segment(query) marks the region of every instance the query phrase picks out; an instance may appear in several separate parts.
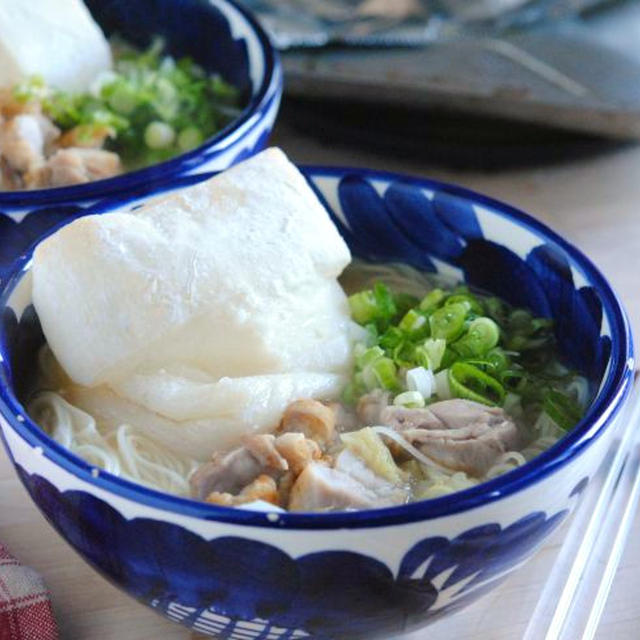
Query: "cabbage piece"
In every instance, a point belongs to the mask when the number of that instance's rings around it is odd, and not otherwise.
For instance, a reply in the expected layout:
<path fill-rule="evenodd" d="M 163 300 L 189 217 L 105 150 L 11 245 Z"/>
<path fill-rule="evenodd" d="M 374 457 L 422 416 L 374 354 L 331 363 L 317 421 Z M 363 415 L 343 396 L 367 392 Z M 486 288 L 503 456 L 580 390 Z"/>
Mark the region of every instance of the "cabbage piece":
<path fill-rule="evenodd" d="M 346 447 L 353 453 L 360 458 L 377 474 L 391 482 L 398 483 L 402 481 L 402 473 L 393 458 L 389 449 L 375 431 L 370 427 L 366 427 L 357 431 L 342 434 L 341 438 Z"/>

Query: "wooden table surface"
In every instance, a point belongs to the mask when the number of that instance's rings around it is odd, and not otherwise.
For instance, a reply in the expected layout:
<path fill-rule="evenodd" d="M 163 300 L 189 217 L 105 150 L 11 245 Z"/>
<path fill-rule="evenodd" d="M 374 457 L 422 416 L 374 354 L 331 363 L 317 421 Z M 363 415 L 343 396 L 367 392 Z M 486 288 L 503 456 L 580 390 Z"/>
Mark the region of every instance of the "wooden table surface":
<path fill-rule="evenodd" d="M 509 202 L 531 213 L 554 227 L 587 253 L 609 278 L 626 304 L 633 327 L 640 326 L 640 210 L 640 147 L 627 148 L 586 159 L 549 166 L 487 174 L 476 172 L 451 172 L 404 160 L 401 153 L 394 156 L 363 153 L 351 148 L 323 145 L 280 124 L 274 140 L 297 162 L 363 166 L 435 177 L 455 182 Z M 84 564 L 53 531 L 29 500 L 2 450 L 0 454 L 0 538 L 22 562 L 35 568 L 43 575 L 51 592 L 63 640 L 188 640 L 189 632 L 164 620 L 118 591 Z M 427 632 L 412 635 L 410 640 L 518 640 L 524 620 L 518 620 L 516 608 L 532 591 L 531 582 L 545 580 L 533 563 L 527 570 L 509 579 L 500 594 L 509 605 L 490 596 L 474 605 L 467 617 L 439 623 Z M 598 634 L 597 639 L 638 640 L 640 632 L 640 520 L 638 516 L 614 584 Z M 492 614 L 497 609 L 513 612 L 510 616 Z"/>

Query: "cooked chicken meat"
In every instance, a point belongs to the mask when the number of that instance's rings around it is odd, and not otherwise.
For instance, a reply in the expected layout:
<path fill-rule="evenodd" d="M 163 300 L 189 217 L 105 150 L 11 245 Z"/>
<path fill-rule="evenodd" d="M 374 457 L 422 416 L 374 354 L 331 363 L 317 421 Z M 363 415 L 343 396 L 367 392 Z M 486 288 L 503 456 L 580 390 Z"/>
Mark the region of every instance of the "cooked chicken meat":
<path fill-rule="evenodd" d="M 217 453 L 213 455 L 212 460 L 200 466 L 190 479 L 191 488 L 193 495 L 201 499 L 207 498 L 212 492 L 237 494 L 256 478 L 262 472 L 263 467 L 259 460 L 244 447 L 240 447 L 226 454 Z"/>
<path fill-rule="evenodd" d="M 202 466 L 191 479 L 194 494 L 217 504 L 233 506 L 256 500 L 262 500 L 296 511 L 379 508 L 406 503 L 410 490 L 408 476 L 396 466 L 397 459 L 406 459 L 407 452 L 401 446 L 386 444 L 393 457 L 384 464 L 384 456 L 374 447 L 371 438 L 379 439 L 371 429 L 347 430 L 354 432 L 337 438 L 335 431 L 335 417 L 340 412 L 313 400 L 292 402 L 280 422 L 280 435 L 262 434 L 245 437 L 242 446 L 225 455 L 215 455 L 212 461 Z M 378 391 L 362 397 L 357 408 L 357 416 L 362 421 L 391 428 L 441 466 L 477 477 L 483 477 L 500 455 L 519 446 L 518 428 L 502 409 L 460 399 L 437 402 L 419 410 L 388 405 L 389 393 Z M 398 472 L 390 477 L 381 471 L 390 465 Z"/>
<path fill-rule="evenodd" d="M 322 458 L 322 451 L 315 441 L 307 439 L 302 433 L 286 433 L 276 438 L 273 434 L 258 434 L 245 437 L 241 446 L 224 455 L 218 453 L 213 456 L 212 460 L 200 466 L 190 479 L 192 494 L 220 504 L 225 503 L 226 498 L 220 496 L 225 493 L 243 500 L 252 483 L 259 477 L 267 476 L 273 479 L 276 487 L 276 481 L 291 484 L 307 465 Z M 267 501 L 274 502 L 263 497 Z"/>
<path fill-rule="evenodd" d="M 319 460 L 322 456 L 322 451 L 316 442 L 307 438 L 301 433 L 290 432 L 280 435 L 275 441 L 275 446 L 279 454 L 285 459 L 288 464 L 289 468 L 295 476 L 299 475 L 307 465 L 315 460 Z"/>
<path fill-rule="evenodd" d="M 207 502 L 224 506 L 234 506 L 259 501 L 268 502 L 275 505 L 279 505 L 279 497 L 278 488 L 275 480 L 266 474 L 262 474 L 250 483 L 237 495 L 224 492 L 211 492 L 206 498 Z"/>
<path fill-rule="evenodd" d="M 361 509 L 387 507 L 403 503 L 406 499 L 406 493 L 399 490 L 394 491 L 394 486 L 381 480 L 385 485 L 384 490 L 376 490 L 365 485 L 344 471 L 316 463 L 312 463 L 306 467 L 292 487 L 289 503 L 289 509 L 293 511 L 325 511 L 341 509 Z"/>
<path fill-rule="evenodd" d="M 122 169 L 119 156 L 114 153 L 98 149 L 84 148 L 69 148 L 57 150 L 36 172 L 30 172 L 25 180 L 28 187 L 45 188 L 81 184 L 118 175 Z"/>
<path fill-rule="evenodd" d="M 387 407 L 381 413 L 381 423 L 398 431 L 410 442 L 423 451 L 426 455 L 445 467 L 479 477 L 484 475 L 502 453 L 519 448 L 519 434 L 516 424 L 501 408 L 493 407 L 462 399 L 455 399 L 434 403 L 423 409 L 406 409 L 398 407 Z"/>
<path fill-rule="evenodd" d="M 381 389 L 377 389 L 367 394 L 363 395 L 358 402 L 356 412 L 361 424 L 370 426 L 381 424 L 381 412 L 389 405 L 390 399 L 390 393 Z"/>
<path fill-rule="evenodd" d="M 315 441 L 322 446 L 333 440 L 335 433 L 335 422 L 336 418 L 334 409 L 318 401 L 311 399 L 304 399 L 292 403 L 287 407 L 280 424 L 280 432 L 298 432 Z"/>
<path fill-rule="evenodd" d="M 4 122 L 0 128 L 0 150 L 12 170 L 20 172 L 27 172 L 33 170 L 42 164 L 45 159 L 45 150 L 60 133 L 59 129 L 52 124 L 50 120 L 39 114 L 21 114 Z"/>
<path fill-rule="evenodd" d="M 286 459 L 280 453 L 276 447 L 276 438 L 271 434 L 258 434 L 248 436 L 242 439 L 244 446 L 258 461 L 263 469 L 267 470 L 271 473 L 277 474 L 288 470 L 289 467 Z"/>
<path fill-rule="evenodd" d="M 62 134 L 58 127 L 29 102 L 16 102 L 11 95 L 0 92 L 0 111 L 5 118 L 0 125 L 0 188 L 6 190 L 57 187 L 84 183 L 114 176 L 123 171 L 117 154 L 97 148 L 105 142 L 111 131 L 108 127 L 78 127 Z"/>

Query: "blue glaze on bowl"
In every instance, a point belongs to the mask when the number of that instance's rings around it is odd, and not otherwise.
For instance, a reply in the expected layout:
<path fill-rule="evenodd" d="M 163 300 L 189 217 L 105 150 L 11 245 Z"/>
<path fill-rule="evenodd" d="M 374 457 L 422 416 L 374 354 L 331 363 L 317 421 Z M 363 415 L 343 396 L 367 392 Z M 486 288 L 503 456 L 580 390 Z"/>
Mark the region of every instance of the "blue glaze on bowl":
<path fill-rule="evenodd" d="M 0 411 L 5 442 L 28 492 L 55 528 L 97 569 L 136 598 L 186 626 L 222 638 L 315 638 L 319 639 L 382 638 L 421 626 L 455 611 L 489 591 L 532 554 L 572 509 L 604 455 L 629 387 L 632 365 L 631 336 L 621 305 L 602 275 L 579 251 L 538 222 L 513 208 L 468 191 L 433 181 L 355 169 L 307 168 L 303 170 L 355 255 L 370 260 L 406 262 L 424 270 L 457 275 L 462 280 L 554 317 L 560 347 L 567 362 L 585 371 L 598 395 L 584 419 L 559 443 L 522 468 L 457 494 L 404 506 L 370 511 L 324 514 L 266 514 L 230 509 L 168 496 L 102 473 L 94 477 L 91 467 L 49 439 L 27 418 L 15 394 L 26 386 L 36 351 L 43 339 L 29 298 L 28 254 L 7 270 L 13 275 L 0 301 L 4 319 L 0 332 Z M 119 203 L 104 199 L 86 212 L 107 211 Z M 27 240 L 37 240 L 27 222 L 16 225 Z"/>
<path fill-rule="evenodd" d="M 131 200 L 133 193 L 153 193 L 177 180 L 191 176 L 205 177 L 213 171 L 220 171 L 264 148 L 276 117 L 282 93 L 282 69 L 277 53 L 263 30 L 251 15 L 232 0 L 85 0 L 96 21 L 109 36 L 115 33 L 144 48 L 157 35 L 162 36 L 170 53 L 177 57 L 189 55 L 209 71 L 218 73 L 241 90 L 246 105 L 239 116 L 221 131 L 195 149 L 159 164 L 111 178 L 81 185 L 41 190 L 6 192 L 0 191 L 0 264 L 5 265 L 28 247 L 28 236 L 36 237 L 61 222 L 77 216 L 80 210 L 106 198 L 115 206 Z M 28 232 L 13 227 L 13 223 L 22 221 L 29 217 Z M 6 274 L 0 268 L 0 277 Z"/>

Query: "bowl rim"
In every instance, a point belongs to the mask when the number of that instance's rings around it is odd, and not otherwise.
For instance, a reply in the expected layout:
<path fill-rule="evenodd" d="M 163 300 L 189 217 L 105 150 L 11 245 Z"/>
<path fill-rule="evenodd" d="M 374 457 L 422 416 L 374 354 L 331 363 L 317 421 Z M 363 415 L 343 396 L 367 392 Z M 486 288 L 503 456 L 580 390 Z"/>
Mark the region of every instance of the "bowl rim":
<path fill-rule="evenodd" d="M 567 253 L 590 285 L 596 287 L 601 297 L 604 311 L 610 319 L 612 348 L 611 363 L 602 390 L 581 421 L 565 437 L 521 467 L 473 487 L 437 498 L 386 508 L 328 513 L 286 512 L 277 515 L 216 505 L 164 493 L 101 471 L 96 478 L 92 473 L 92 466 L 53 440 L 30 419 L 6 383 L 4 372 L 0 381 L 0 413 L 10 427 L 31 446 L 41 448 L 44 456 L 76 477 L 119 498 L 183 516 L 254 527 L 278 528 L 292 530 L 357 529 L 413 523 L 455 514 L 492 503 L 532 486 L 558 470 L 578 456 L 600 436 L 619 413 L 630 390 L 633 373 L 633 344 L 629 323 L 620 300 L 606 279 L 592 262 L 577 248 L 543 223 L 515 207 L 468 189 L 435 180 L 390 172 L 351 167 L 302 165 L 300 169 L 308 181 L 318 177 L 340 178 L 350 175 L 359 175 L 371 180 L 397 181 L 463 198 L 490 209 L 492 214 L 499 215 L 547 240 L 555 243 Z M 0 310 L 4 309 L 13 291 L 30 266 L 34 245 L 14 262 L 9 270 L 10 276 L 0 295 Z"/>
<path fill-rule="evenodd" d="M 240 14 L 257 38 L 264 61 L 264 69 L 260 84 L 238 116 L 225 127 L 209 138 L 196 148 L 159 163 L 112 177 L 83 184 L 42 189 L 9 191 L 0 191 L 0 207 L 15 207 L 39 205 L 53 205 L 71 201 L 95 199 L 114 194 L 139 185 L 164 179 L 177 174 L 190 173 L 219 153 L 223 152 L 254 128 L 261 118 L 260 114 L 272 98 L 281 92 L 283 75 L 280 57 L 268 35 L 253 14 L 235 0 L 217 0 L 230 6 Z M 214 6 L 207 3 L 202 7 L 208 11 Z"/>

